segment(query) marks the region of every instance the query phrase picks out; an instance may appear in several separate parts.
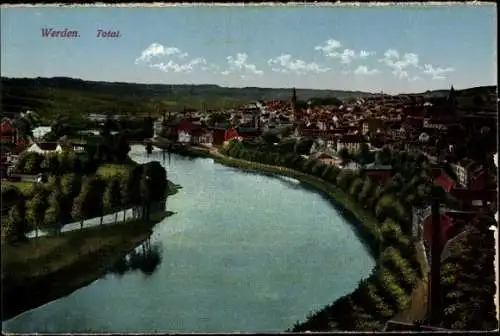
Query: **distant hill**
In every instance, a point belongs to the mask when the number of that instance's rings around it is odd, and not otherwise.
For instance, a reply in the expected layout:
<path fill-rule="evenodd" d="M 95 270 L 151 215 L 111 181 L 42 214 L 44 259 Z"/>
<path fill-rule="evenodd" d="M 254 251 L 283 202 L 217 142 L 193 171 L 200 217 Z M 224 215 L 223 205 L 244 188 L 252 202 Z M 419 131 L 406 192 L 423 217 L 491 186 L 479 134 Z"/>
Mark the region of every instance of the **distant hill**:
<path fill-rule="evenodd" d="M 216 85 L 189 85 L 143 84 L 88 81 L 64 77 L 44 78 L 1 78 L 2 110 L 9 112 L 19 112 L 31 109 L 38 111 L 49 120 L 57 115 L 66 115 L 70 116 L 85 115 L 92 113 L 101 113 L 120 114 L 132 116 L 137 115 L 158 114 L 162 111 L 180 111 L 184 108 L 204 109 L 214 109 L 229 108 L 259 100 L 287 100 L 291 98 L 291 88 L 262 88 L 256 87 L 234 88 L 223 87 Z M 358 91 L 319 90 L 296 88 L 298 100 L 308 100 L 312 98 L 320 98 L 335 97 L 341 99 L 345 99 L 370 96 L 375 94 Z M 477 90 L 482 93 L 488 91 L 492 88 L 496 91 L 496 87 L 480 87 L 461 91 Z"/>

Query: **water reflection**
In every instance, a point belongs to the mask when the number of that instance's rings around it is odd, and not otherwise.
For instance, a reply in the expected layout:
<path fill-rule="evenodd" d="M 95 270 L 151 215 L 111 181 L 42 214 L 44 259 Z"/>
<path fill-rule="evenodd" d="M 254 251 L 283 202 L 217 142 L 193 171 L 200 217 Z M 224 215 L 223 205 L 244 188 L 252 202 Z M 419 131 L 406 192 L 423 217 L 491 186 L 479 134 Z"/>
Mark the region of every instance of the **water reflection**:
<path fill-rule="evenodd" d="M 140 271 L 147 276 L 152 275 L 158 268 L 162 260 L 161 245 L 158 243 L 151 245 L 151 241 L 149 238 L 148 240 L 128 254 L 120 259 L 109 271 L 109 273 L 117 275 L 120 277 L 126 273 L 139 270 Z"/>

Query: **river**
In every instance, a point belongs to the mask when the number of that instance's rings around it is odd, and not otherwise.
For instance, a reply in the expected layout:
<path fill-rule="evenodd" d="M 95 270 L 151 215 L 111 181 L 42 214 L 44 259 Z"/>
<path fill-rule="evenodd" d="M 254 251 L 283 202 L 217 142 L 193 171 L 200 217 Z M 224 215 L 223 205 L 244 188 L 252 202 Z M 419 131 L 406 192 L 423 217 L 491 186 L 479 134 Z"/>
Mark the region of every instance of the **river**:
<path fill-rule="evenodd" d="M 110 272 L 89 285 L 69 295 L 17 316 L 3 323 L 3 331 L 19 333 L 42 332 L 218 332 L 247 331 L 262 332 L 283 331 L 292 327 L 297 320 L 303 321 L 310 311 L 318 309 L 355 289 L 360 279 L 368 276 L 375 262 L 356 235 L 352 227 L 346 222 L 323 196 L 304 188 L 296 180 L 246 172 L 221 165 L 208 158 L 187 158 L 175 155 L 165 161 L 161 152 L 157 149 L 147 158 L 143 146 L 132 146 L 131 158 L 141 163 L 154 159 L 164 163 L 169 179 L 182 186 L 182 190 L 168 200 L 168 209 L 176 213 L 156 225 L 150 243 L 160 255 L 155 266 L 147 272 L 133 267 L 121 272 Z"/>

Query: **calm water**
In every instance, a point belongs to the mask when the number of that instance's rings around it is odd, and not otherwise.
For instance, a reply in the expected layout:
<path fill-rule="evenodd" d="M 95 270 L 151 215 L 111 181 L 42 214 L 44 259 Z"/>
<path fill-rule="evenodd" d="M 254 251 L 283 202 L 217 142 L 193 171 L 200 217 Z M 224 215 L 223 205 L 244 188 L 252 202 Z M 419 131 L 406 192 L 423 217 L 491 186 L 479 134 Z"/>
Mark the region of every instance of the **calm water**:
<path fill-rule="evenodd" d="M 4 323 L 3 330 L 11 332 L 174 332 L 284 331 L 298 320 L 303 320 L 309 311 L 323 306 L 354 289 L 361 278 L 368 276 L 375 263 L 358 239 L 352 229 L 322 196 L 304 189 L 293 180 L 243 172 L 214 163 L 211 159 L 189 159 L 173 155 L 170 162 L 164 161 L 170 179 L 184 188 L 168 200 L 168 209 L 177 213 L 155 226 L 152 244 L 161 255 L 157 265 L 147 272 L 134 268 L 121 274 L 110 273 L 65 297 L 20 315 Z M 134 146 L 132 156 L 138 163 L 153 159 L 163 162 L 162 154 L 155 152 L 147 159 L 142 146 Z"/>

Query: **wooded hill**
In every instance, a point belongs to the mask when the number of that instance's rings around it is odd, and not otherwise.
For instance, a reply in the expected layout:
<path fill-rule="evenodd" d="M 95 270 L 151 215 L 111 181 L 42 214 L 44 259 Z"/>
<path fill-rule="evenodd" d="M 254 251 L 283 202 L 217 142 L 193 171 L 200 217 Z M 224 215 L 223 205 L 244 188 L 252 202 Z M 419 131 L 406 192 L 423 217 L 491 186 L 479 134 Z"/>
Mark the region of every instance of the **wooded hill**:
<path fill-rule="evenodd" d="M 291 98 L 291 88 L 262 88 L 256 87 L 234 88 L 223 87 L 216 85 L 184 85 L 144 84 L 88 81 L 64 77 L 44 78 L 11 78 L 1 77 L 2 112 L 22 112 L 28 109 L 35 110 L 45 117 L 51 119 L 58 115 L 65 115 L 74 117 L 97 113 L 121 114 L 130 116 L 139 115 L 156 114 L 160 111 L 180 111 L 184 108 L 193 108 L 199 110 L 229 108 L 258 100 L 286 100 Z M 369 96 L 375 94 L 358 91 L 299 89 L 296 90 L 298 99 L 304 101 L 315 97 L 320 98 L 334 97 L 344 99 Z M 485 97 L 496 91 L 496 87 L 490 86 L 457 91 L 457 96 L 466 95 L 481 95 Z M 435 92 L 440 94 L 448 91 L 440 90 Z"/>

